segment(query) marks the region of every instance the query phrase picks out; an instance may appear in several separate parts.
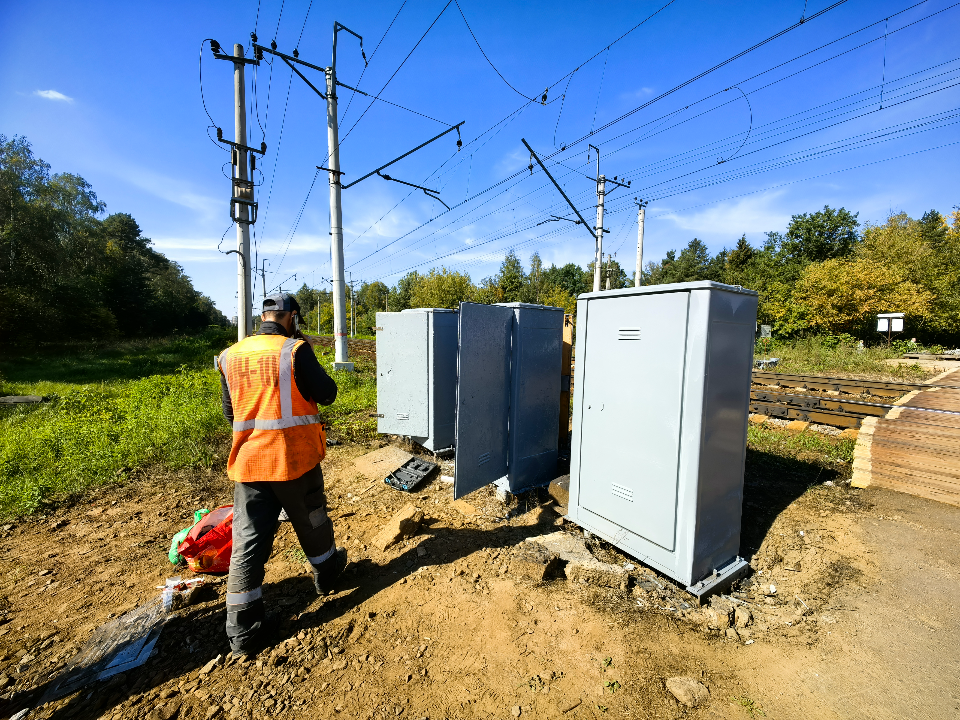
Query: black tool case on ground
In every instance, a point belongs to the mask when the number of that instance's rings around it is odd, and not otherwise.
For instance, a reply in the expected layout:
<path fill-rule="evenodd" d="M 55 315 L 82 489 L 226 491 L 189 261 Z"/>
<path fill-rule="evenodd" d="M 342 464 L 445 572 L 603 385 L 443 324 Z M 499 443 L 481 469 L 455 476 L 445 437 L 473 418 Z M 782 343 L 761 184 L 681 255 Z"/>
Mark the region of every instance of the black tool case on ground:
<path fill-rule="evenodd" d="M 438 464 L 413 457 L 407 461 L 399 468 L 387 476 L 384 481 L 388 485 L 401 491 L 410 492 L 440 468 Z"/>

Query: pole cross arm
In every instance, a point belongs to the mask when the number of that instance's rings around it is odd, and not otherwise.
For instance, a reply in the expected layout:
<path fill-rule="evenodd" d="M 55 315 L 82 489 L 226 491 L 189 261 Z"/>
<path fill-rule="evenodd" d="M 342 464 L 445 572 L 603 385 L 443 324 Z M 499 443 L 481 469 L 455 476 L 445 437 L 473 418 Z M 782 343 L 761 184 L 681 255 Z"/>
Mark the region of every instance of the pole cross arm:
<path fill-rule="evenodd" d="M 289 62 L 299 64 L 321 72 L 326 72 L 326 68 L 306 62 L 294 56 L 279 52 L 267 46 L 265 46 L 254 43 L 253 46 L 255 53 L 261 53 L 265 52 L 281 58 Z"/>
<path fill-rule="evenodd" d="M 596 233 L 591 231 L 589 226 L 575 206 L 557 182 L 546 168 L 540 159 L 524 138 L 520 139 L 547 176 L 555 186 L 579 219 L 578 224 L 583 224 L 585 228 L 591 236 L 592 240 L 596 241 Z"/>
<path fill-rule="evenodd" d="M 295 66 L 295 65 L 285 58 L 282 58 L 284 61 L 291 69 L 294 72 L 315 92 L 323 99 L 326 100 L 326 95 L 314 86 Z"/>
<path fill-rule="evenodd" d="M 244 145 L 245 144 L 230 141 L 223 138 L 222 128 L 217 127 L 217 138 L 219 142 L 229 145 L 238 149 L 264 155 L 266 151 L 266 143 L 262 142 L 259 149 Z"/>
<path fill-rule="evenodd" d="M 463 121 L 451 127 L 413 149 L 370 172 L 353 182 L 346 185 L 342 185 L 342 189 L 346 189 L 372 176 L 380 173 L 380 171 L 401 160 L 437 140 L 447 134 L 455 130 L 459 131 L 459 129 L 466 121 Z"/>
<path fill-rule="evenodd" d="M 239 57 L 215 52 L 213 56 L 217 59 L 229 61 L 236 63 L 244 64 L 259 65 L 260 63 L 258 59 L 252 58 Z"/>

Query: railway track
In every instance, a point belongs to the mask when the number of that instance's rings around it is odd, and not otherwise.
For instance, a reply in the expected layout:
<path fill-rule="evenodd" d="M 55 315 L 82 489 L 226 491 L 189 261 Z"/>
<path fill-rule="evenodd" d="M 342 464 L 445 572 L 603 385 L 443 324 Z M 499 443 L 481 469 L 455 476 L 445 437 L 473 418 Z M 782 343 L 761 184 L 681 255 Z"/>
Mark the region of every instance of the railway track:
<path fill-rule="evenodd" d="M 376 362 L 376 342 L 372 340 L 358 339 L 348 339 L 348 352 L 351 357 L 358 357 Z M 327 336 L 311 336 L 311 339 L 324 348 L 334 348 L 334 338 Z"/>
<path fill-rule="evenodd" d="M 769 386 L 788 387 L 807 390 L 828 391 L 851 394 L 887 397 L 899 397 L 911 391 L 927 390 L 933 387 L 960 389 L 959 385 L 943 384 L 911 383 L 892 381 L 880 381 L 817 376 L 782 374 L 763 371 L 753 371 L 753 383 Z"/>
<path fill-rule="evenodd" d="M 897 398 L 914 391 L 928 390 L 935 387 L 960 389 L 958 385 L 911 383 L 783 374 L 755 371 L 753 375 L 753 383 L 764 387 L 751 389 L 750 412 L 790 420 L 800 420 L 846 428 L 859 428 L 864 419 L 870 417 L 884 417 L 896 405 L 857 399 L 836 397 L 842 394 L 886 398 Z M 830 396 L 776 392 L 770 387 L 799 389 L 810 392 L 828 392 Z M 934 409 L 921 409 L 926 412 L 960 415 L 960 412 Z"/>

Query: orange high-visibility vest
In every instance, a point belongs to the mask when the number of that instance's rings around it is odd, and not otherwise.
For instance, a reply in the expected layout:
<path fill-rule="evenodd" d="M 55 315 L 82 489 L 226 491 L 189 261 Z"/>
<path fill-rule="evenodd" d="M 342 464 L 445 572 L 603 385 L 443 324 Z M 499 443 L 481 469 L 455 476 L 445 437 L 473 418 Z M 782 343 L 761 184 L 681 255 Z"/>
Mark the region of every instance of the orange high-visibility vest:
<path fill-rule="evenodd" d="M 249 337 L 224 351 L 215 360 L 216 367 L 226 380 L 233 407 L 233 443 L 227 466 L 228 477 L 236 482 L 283 481 L 297 478 L 315 467 L 325 456 L 326 441 L 316 402 L 305 399 L 296 386 L 293 369 L 293 354 L 303 341 L 276 335 L 263 334 Z"/>

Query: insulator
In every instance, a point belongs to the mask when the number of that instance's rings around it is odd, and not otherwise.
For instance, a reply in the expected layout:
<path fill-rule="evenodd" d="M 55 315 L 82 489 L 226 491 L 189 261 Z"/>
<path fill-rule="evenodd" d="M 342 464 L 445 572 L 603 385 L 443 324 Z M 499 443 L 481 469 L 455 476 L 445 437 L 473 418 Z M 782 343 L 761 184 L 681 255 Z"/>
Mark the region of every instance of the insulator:
<path fill-rule="evenodd" d="M 251 32 L 250 36 L 253 43 L 256 43 L 258 40 L 258 38 L 255 32 Z"/>
<path fill-rule="evenodd" d="M 295 48 L 292 53 L 295 58 L 299 58 L 299 54 L 298 49 Z"/>
<path fill-rule="evenodd" d="M 276 50 L 277 46 L 276 40 L 275 39 L 271 41 L 271 49 Z"/>
<path fill-rule="evenodd" d="M 221 45 L 215 40 L 210 39 L 210 42 L 213 53 L 218 54 L 222 54 Z"/>

